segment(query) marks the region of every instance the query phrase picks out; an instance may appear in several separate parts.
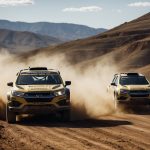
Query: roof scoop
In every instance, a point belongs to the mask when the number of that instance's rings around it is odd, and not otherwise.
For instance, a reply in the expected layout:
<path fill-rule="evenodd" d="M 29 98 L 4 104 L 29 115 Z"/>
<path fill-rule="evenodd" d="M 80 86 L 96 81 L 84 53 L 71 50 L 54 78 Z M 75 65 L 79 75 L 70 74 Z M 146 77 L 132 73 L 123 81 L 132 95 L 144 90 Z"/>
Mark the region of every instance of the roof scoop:
<path fill-rule="evenodd" d="M 29 70 L 48 70 L 47 67 L 34 67 L 30 68 L 29 66 Z"/>

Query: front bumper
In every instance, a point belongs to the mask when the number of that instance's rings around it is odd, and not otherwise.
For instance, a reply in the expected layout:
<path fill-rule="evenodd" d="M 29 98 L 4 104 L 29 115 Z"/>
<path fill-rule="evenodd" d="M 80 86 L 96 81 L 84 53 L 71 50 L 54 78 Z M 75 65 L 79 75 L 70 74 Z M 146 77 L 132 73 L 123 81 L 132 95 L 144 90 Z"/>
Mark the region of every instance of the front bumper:
<path fill-rule="evenodd" d="M 61 95 L 63 96 L 44 97 L 11 97 L 11 98 L 8 102 L 8 106 L 9 110 L 20 114 L 42 114 L 55 113 L 64 110 L 69 110 L 70 108 L 70 100 L 68 100 L 66 95 Z"/>
<path fill-rule="evenodd" d="M 57 107 L 53 105 L 25 105 L 23 108 L 9 107 L 9 110 L 13 112 L 15 112 L 21 114 L 47 114 L 59 112 L 65 110 L 70 110 L 70 106 Z"/>
<path fill-rule="evenodd" d="M 143 94 L 139 95 L 141 94 L 137 95 L 124 94 L 120 94 L 118 100 L 119 103 L 126 104 L 141 105 L 150 105 L 150 94 L 148 95 L 143 95 L 145 94 L 141 95 Z"/>
<path fill-rule="evenodd" d="M 135 98 L 137 99 L 133 98 L 135 99 L 129 99 L 129 98 L 125 100 L 118 100 L 118 103 L 123 104 L 137 105 L 150 105 L 150 99 L 144 99 L 146 98 L 140 99 L 142 98 Z"/>

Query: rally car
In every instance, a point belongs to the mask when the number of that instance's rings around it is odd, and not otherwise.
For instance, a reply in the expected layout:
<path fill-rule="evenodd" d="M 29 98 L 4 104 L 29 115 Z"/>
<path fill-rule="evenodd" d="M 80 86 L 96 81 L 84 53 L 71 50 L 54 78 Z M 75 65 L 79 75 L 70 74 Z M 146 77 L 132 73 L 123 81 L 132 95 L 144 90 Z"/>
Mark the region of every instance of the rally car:
<path fill-rule="evenodd" d="M 112 96 L 114 100 L 114 103 L 115 109 L 117 108 L 119 104 L 123 104 L 144 105 L 150 105 L 150 84 L 149 82 L 144 75 L 137 73 L 118 73 L 120 74 L 115 74 L 111 84 L 109 85 L 108 90 L 109 92 Z"/>
<path fill-rule="evenodd" d="M 70 90 L 65 86 L 71 85 L 71 81 L 65 81 L 65 84 L 62 79 L 59 71 L 51 69 L 47 69 L 46 67 L 35 67 L 33 68 L 25 69 L 20 71 L 17 75 L 17 78 L 15 82 L 10 82 L 6 84 L 11 87 L 12 87 L 10 91 L 7 93 L 7 97 L 6 114 L 6 118 L 8 123 L 15 123 L 16 121 L 16 116 L 22 114 L 54 114 L 59 113 L 62 119 L 66 121 L 70 120 Z"/>

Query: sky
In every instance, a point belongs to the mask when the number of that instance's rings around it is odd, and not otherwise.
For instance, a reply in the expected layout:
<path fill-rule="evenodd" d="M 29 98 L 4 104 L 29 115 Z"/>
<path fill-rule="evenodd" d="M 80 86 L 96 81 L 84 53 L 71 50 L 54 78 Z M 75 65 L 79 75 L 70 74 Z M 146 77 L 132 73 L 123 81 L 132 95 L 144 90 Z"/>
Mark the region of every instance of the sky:
<path fill-rule="evenodd" d="M 96 28 L 105 28 L 109 29 L 126 22 L 130 21 L 147 13 L 150 12 L 150 0 L 0 0 L 0 19 L 8 20 L 13 21 L 36 22 L 40 22 L 43 21 L 47 22 L 66 23 L 72 23 L 85 25 Z"/>

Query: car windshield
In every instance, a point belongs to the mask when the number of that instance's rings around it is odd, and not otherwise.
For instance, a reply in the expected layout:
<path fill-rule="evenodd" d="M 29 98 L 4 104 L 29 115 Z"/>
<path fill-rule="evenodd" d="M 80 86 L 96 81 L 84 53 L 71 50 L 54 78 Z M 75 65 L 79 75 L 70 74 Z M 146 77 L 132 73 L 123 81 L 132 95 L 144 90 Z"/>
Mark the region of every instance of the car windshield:
<path fill-rule="evenodd" d="M 46 85 L 44 84 L 49 85 L 62 84 L 62 81 L 59 75 L 57 74 L 50 74 L 46 75 L 22 75 L 18 76 L 16 83 L 18 85 L 40 85 L 38 84 L 42 85 L 40 84 Z"/>
<path fill-rule="evenodd" d="M 134 76 L 130 77 L 126 76 L 128 77 L 121 77 L 120 80 L 120 84 L 123 85 L 145 85 L 149 84 L 145 77 L 141 76 Z"/>

